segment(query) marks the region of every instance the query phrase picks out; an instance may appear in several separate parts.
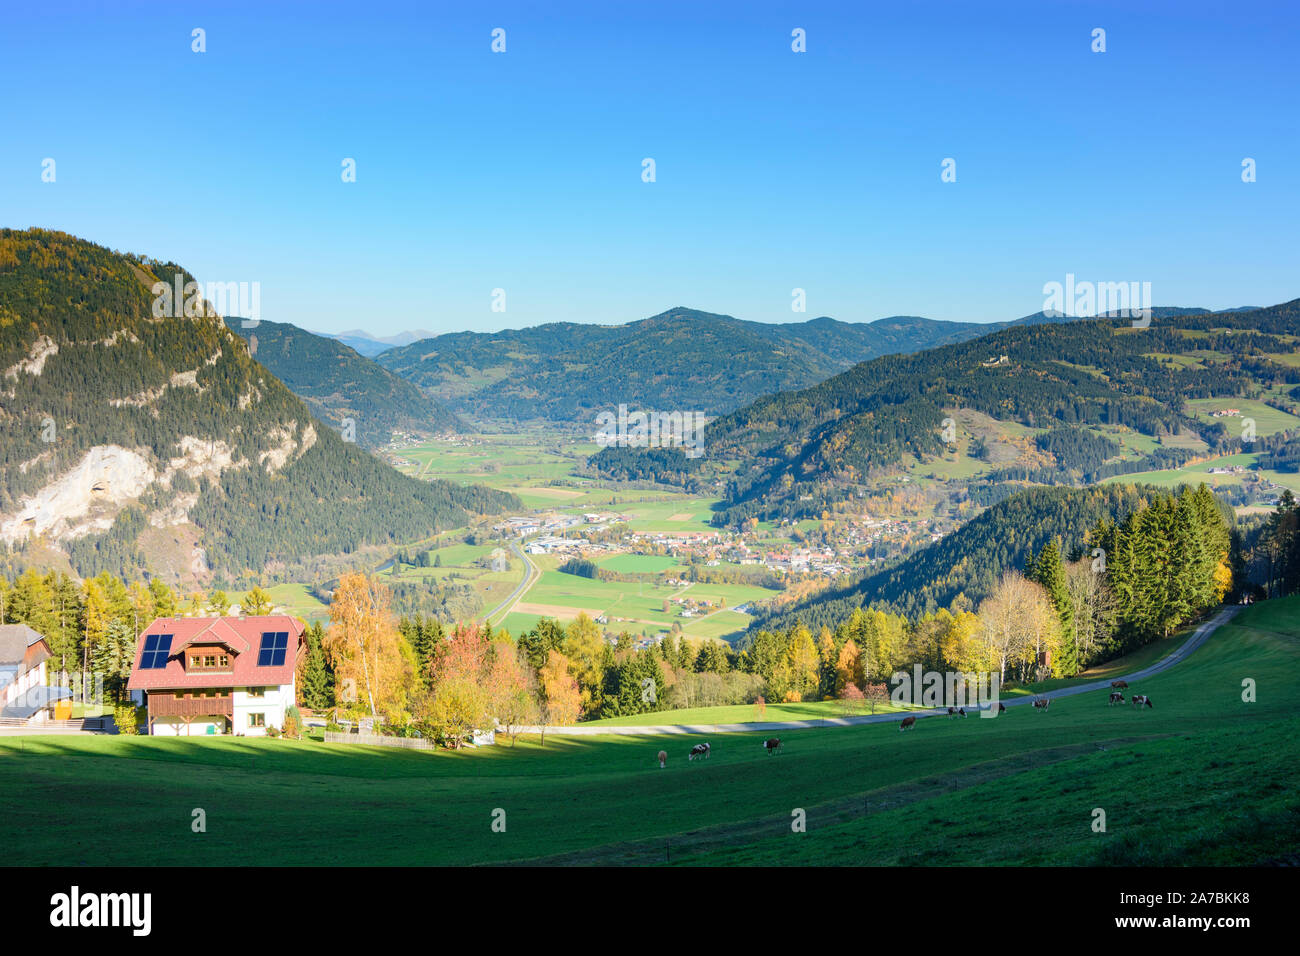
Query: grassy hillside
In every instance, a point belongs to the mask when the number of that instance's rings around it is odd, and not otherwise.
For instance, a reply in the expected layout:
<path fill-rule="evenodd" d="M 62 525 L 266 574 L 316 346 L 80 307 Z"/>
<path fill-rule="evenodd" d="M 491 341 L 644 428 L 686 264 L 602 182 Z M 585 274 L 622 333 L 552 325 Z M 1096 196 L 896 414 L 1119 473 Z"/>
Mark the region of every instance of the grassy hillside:
<path fill-rule="evenodd" d="M 761 734 L 714 736 L 711 760 L 689 765 L 684 757 L 694 738 L 554 738 L 470 752 L 429 754 L 274 740 L 0 736 L 0 840 L 28 848 L 26 859 L 57 865 L 104 864 L 372 865 L 501 862 L 530 859 L 569 863 L 960 864 L 1250 864 L 1290 853 L 1300 838 L 1300 798 L 1294 793 L 1294 714 L 1300 698 L 1300 597 L 1250 607 L 1183 663 L 1141 684 L 1155 709 L 1110 708 L 1102 691 L 1059 700 L 1044 714 L 1020 706 L 995 719 L 924 719 L 908 734 L 889 724 L 789 732 L 784 755 L 767 758 L 760 749 Z M 208 833 L 189 830 L 194 807 L 207 811 Z M 1242 678 L 1258 683 L 1258 703 L 1242 703 Z M 791 833 L 793 809 L 807 811 L 808 833 Z M 506 810 L 507 832 L 491 831 L 493 809 Z M 1106 833 L 1090 829 L 1096 807 L 1107 811 Z M 668 769 L 659 771 L 654 756 L 661 747 L 670 753 Z"/>

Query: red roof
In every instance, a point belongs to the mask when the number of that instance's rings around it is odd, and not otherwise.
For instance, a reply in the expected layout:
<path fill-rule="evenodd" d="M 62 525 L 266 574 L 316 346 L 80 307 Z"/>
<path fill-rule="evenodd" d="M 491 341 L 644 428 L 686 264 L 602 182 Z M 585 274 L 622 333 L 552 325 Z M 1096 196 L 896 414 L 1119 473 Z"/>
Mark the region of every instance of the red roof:
<path fill-rule="evenodd" d="M 138 638 L 135 658 L 128 684 L 128 690 L 153 690 L 177 688 L 209 688 L 284 685 L 292 682 L 297 661 L 305 649 L 304 626 L 298 619 L 285 615 L 248 617 L 196 617 L 156 619 Z M 193 645 L 217 645 L 228 647 L 233 657 L 231 672 L 210 673 L 205 671 L 189 672 L 183 667 L 181 649 Z M 287 653 L 283 666 L 258 666 L 258 653 L 264 632 L 288 632 L 293 653 Z M 140 664 L 147 636 L 161 634 L 173 634 L 170 654 L 165 667 L 141 670 Z"/>

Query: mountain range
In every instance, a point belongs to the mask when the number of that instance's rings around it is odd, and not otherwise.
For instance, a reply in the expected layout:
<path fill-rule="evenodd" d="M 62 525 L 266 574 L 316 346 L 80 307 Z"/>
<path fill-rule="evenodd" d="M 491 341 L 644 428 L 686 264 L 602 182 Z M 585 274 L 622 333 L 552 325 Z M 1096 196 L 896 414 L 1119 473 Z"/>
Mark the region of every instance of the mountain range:
<path fill-rule="evenodd" d="M 394 431 L 425 435 L 459 430 L 463 427 L 458 418 L 414 385 L 358 353 L 340 339 L 311 333 L 289 324 L 262 320 L 251 328 L 243 319 L 229 318 L 226 325 L 248 341 L 250 353 L 306 403 L 321 420 L 342 431 L 351 428 L 357 442 L 371 449 L 387 444 Z"/>
<path fill-rule="evenodd" d="M 634 410 L 728 412 L 770 393 L 806 387 L 872 357 L 897 352 L 910 352 L 973 338 L 1006 326 L 940 321 L 910 316 L 895 316 L 868 323 L 844 323 L 826 316 L 799 323 L 769 324 L 679 307 L 648 318 L 620 325 L 553 323 L 517 330 L 451 333 L 386 350 L 375 361 L 419 386 L 453 410 L 483 418 L 591 422 L 599 412 L 625 404 Z"/>
<path fill-rule="evenodd" d="M 375 336 L 363 330 L 356 329 L 338 333 L 310 333 L 321 337 L 334 339 L 341 342 L 365 357 L 373 357 L 393 347 L 411 344 L 416 341 L 435 337 L 436 333 L 425 330 L 417 330 L 405 331 L 388 336 Z"/>
<path fill-rule="evenodd" d="M 913 462 L 936 461 L 953 452 L 959 411 L 1032 429 L 1050 429 L 1038 473 L 1016 477 L 1069 483 L 1103 478 L 1119 450 L 1100 430 L 1137 433 L 1167 446 L 1167 439 L 1190 434 L 1203 448 L 1238 449 L 1242 440 L 1229 434 L 1223 421 L 1209 421 L 1188 411 L 1187 399 L 1222 397 L 1260 397 L 1292 409 L 1300 370 L 1288 361 L 1300 333 L 1300 299 L 1265 309 L 1212 313 L 1161 309 L 1143 329 L 1124 318 L 1013 325 L 980 338 L 911 354 L 878 357 L 808 388 L 772 394 L 710 423 L 704 440 L 708 459 L 739 462 L 719 521 L 736 522 L 748 517 L 815 515 L 864 484 L 899 472 Z M 1180 450 L 1161 446 L 1151 457 L 1181 464 Z M 1135 470 L 1154 465 L 1131 461 L 1123 467 Z"/>

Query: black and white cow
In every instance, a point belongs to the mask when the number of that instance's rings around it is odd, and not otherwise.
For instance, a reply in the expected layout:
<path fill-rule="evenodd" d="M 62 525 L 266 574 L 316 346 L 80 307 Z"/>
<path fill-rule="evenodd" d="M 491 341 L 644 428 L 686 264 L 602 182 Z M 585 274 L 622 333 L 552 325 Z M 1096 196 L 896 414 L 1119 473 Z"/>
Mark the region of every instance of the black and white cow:
<path fill-rule="evenodd" d="M 710 754 L 710 747 L 709 743 L 705 742 L 696 745 L 691 749 L 688 755 L 688 761 L 692 761 L 698 757 L 703 758 L 708 758 Z"/>

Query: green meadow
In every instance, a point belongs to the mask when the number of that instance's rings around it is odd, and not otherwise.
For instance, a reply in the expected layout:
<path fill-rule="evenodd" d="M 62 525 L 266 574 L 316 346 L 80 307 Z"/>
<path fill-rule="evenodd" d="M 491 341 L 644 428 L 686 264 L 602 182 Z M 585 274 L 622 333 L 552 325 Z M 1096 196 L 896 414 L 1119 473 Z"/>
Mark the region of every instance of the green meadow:
<path fill-rule="evenodd" d="M 1300 426 L 1300 418 L 1274 408 L 1257 400 L 1241 398 L 1192 399 L 1187 402 L 1188 412 L 1209 420 L 1222 422 L 1232 434 L 1239 434 L 1245 419 L 1254 419 L 1257 436 L 1265 436 Z M 1211 412 L 1237 408 L 1241 415 L 1216 419 L 1210 418 Z"/>
<path fill-rule="evenodd" d="M 1295 791 L 1295 712 L 1300 703 L 1300 596 L 1249 607 L 1182 663 L 1134 688 L 1153 697 L 1154 710 L 1107 706 L 1105 690 L 1057 700 L 1046 714 L 1019 706 L 994 719 L 925 718 L 904 734 L 892 723 L 784 732 L 785 753 L 770 758 L 761 749 L 762 734 L 713 735 L 710 760 L 687 762 L 692 736 L 527 739 L 470 752 L 418 752 L 252 738 L 183 739 L 82 736 L 0 737 L 0 841 L 24 851 L 8 860 L 23 865 L 403 865 L 513 862 L 637 864 L 850 864 L 1017 865 L 1252 864 L 1285 857 L 1300 841 L 1300 798 Z M 206 814 L 206 833 L 192 832 L 193 810 Z M 1258 699 L 1243 702 L 1243 682 L 1252 682 Z M 660 748 L 669 754 L 667 769 L 656 766 Z M 504 812 L 505 833 L 491 827 Z M 807 832 L 791 829 L 802 815 Z"/>

